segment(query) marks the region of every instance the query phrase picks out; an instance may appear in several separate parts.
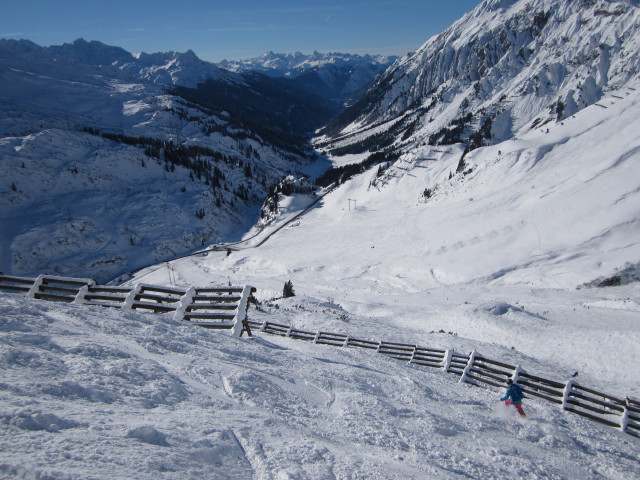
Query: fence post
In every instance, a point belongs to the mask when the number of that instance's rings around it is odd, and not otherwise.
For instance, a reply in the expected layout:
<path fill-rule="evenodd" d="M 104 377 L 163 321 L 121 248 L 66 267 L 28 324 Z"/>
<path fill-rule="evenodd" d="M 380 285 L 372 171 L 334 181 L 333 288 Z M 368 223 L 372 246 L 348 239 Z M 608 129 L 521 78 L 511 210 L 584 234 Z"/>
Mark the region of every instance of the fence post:
<path fill-rule="evenodd" d="M 252 294 L 253 286 L 245 285 L 242 291 L 240 300 L 237 307 L 235 311 L 235 316 L 233 320 L 233 325 L 231 331 L 232 336 L 240 337 L 242 335 L 243 327 L 243 323 L 247 316 L 249 305 L 249 298 Z"/>
<path fill-rule="evenodd" d="M 629 416 L 629 398 L 627 397 L 625 398 L 624 411 L 621 420 L 620 430 L 625 434 L 628 426 Z"/>
<path fill-rule="evenodd" d="M 411 358 L 410 357 L 409 363 L 412 363 L 415 357 L 417 350 L 417 345 L 414 345 L 414 346 Z"/>
<path fill-rule="evenodd" d="M 317 331 L 317 332 L 314 338 L 313 343 L 316 344 L 320 336 L 321 331 Z"/>
<path fill-rule="evenodd" d="M 46 275 L 42 274 L 36 278 L 29 291 L 27 292 L 26 297 L 28 298 L 35 299 L 35 294 L 39 292 L 40 287 L 45 279 Z"/>
<path fill-rule="evenodd" d="M 343 344 L 343 347 L 347 347 L 349 346 L 349 342 L 350 338 L 349 335 L 347 335 L 345 340 Z"/>
<path fill-rule="evenodd" d="M 568 380 L 564 388 L 562 406 L 563 410 L 566 410 L 568 407 L 569 396 L 571 392 L 574 382 L 573 380 Z"/>
<path fill-rule="evenodd" d="M 183 321 L 185 316 L 186 310 L 191 303 L 193 303 L 193 300 L 196 295 L 196 290 L 194 287 L 190 287 L 180 299 L 180 306 L 176 310 L 174 314 L 174 320 L 179 321 Z"/>
<path fill-rule="evenodd" d="M 285 336 L 288 338 L 289 336 L 290 338 L 291 332 L 293 330 L 293 326 L 289 326 L 288 330 L 287 331 Z"/>
<path fill-rule="evenodd" d="M 511 378 L 513 382 L 514 383 L 518 383 L 520 373 L 522 372 L 521 366 L 519 365 L 517 365 Z"/>
<path fill-rule="evenodd" d="M 260 328 L 260 332 L 265 332 L 268 324 L 267 320 L 264 320 Z"/>
<path fill-rule="evenodd" d="M 129 293 L 125 301 L 122 306 L 123 310 L 124 309 L 132 310 L 133 304 L 135 300 L 135 296 L 139 294 L 141 289 L 143 288 L 144 284 L 136 284 L 133 288 Z"/>
<path fill-rule="evenodd" d="M 470 352 L 468 361 L 466 366 L 465 367 L 461 377 L 459 381 L 459 383 L 465 383 L 467 380 L 467 375 L 473 366 L 475 359 L 476 354 L 476 350 L 475 349 L 471 352 Z"/>
<path fill-rule="evenodd" d="M 442 367 L 445 371 L 447 374 L 449 369 L 453 353 L 453 351 L 451 350 L 446 350 L 443 359 L 443 363 Z"/>
<path fill-rule="evenodd" d="M 89 285 L 85 285 L 81 287 L 80 288 L 74 300 L 74 304 L 75 303 L 83 304 L 86 303 L 85 298 L 85 296 L 88 292 Z"/>

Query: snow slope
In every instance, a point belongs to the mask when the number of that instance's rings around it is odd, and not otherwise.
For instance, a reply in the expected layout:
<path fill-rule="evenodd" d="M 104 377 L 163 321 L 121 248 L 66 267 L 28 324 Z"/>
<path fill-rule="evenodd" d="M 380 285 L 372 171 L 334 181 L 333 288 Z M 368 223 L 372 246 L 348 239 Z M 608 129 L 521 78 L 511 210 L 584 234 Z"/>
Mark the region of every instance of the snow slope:
<path fill-rule="evenodd" d="M 381 324 L 388 337 L 399 336 L 412 344 L 430 338 L 430 332 L 455 333 L 458 339 L 440 335 L 439 341 L 454 342 L 462 338 L 465 353 L 478 344 L 496 344 L 506 356 L 512 348 L 546 368 L 562 371 L 564 381 L 577 369 L 586 384 L 637 397 L 640 392 L 640 370 L 628 367 L 640 363 L 638 311 L 640 283 L 636 282 L 622 288 L 595 290 L 577 287 L 623 270 L 637 271 L 640 260 L 639 140 L 636 133 L 640 109 L 640 89 L 634 87 L 619 92 L 571 117 L 494 146 L 477 149 L 465 157 L 465 173 L 455 173 L 464 148 L 460 145 L 441 147 L 420 146 L 407 153 L 378 176 L 376 167 L 328 192 L 312 210 L 256 248 L 262 237 L 252 238 L 244 248 L 226 257 L 224 253 L 172 262 L 179 283 L 201 285 L 211 283 L 253 284 L 264 301 L 280 295 L 285 281 L 291 280 L 297 293 L 341 306 L 340 314 L 353 319 L 351 334 L 358 336 L 370 323 Z M 167 283 L 166 267 L 141 271 L 132 281 Z M 424 196 L 425 188 L 433 191 L 429 199 Z"/>
<path fill-rule="evenodd" d="M 1 478 L 78 479 L 356 479 L 460 479 L 464 478 L 627 479 L 640 476 L 636 439 L 534 400 L 527 401 L 528 420 L 518 420 L 497 406 L 498 393 L 458 383 L 455 376 L 398 362 L 369 352 L 331 347 L 276 337 L 233 338 L 226 333 L 176 323 L 166 316 L 23 299 L 21 295 L 0 294 L 0 361 L 4 373 L 0 388 L 0 474 Z M 331 323 L 330 314 L 315 314 L 314 318 Z M 265 314 L 252 311 L 256 319 Z"/>

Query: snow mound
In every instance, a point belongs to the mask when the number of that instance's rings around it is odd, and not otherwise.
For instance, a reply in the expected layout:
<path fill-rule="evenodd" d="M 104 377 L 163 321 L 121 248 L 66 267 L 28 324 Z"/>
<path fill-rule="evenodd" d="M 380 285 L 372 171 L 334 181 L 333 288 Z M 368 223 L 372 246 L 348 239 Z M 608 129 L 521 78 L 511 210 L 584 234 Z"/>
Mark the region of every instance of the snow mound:
<path fill-rule="evenodd" d="M 127 436 L 141 441 L 142 442 L 158 446 L 169 446 L 165 434 L 159 431 L 152 426 L 140 426 L 129 431 Z"/>

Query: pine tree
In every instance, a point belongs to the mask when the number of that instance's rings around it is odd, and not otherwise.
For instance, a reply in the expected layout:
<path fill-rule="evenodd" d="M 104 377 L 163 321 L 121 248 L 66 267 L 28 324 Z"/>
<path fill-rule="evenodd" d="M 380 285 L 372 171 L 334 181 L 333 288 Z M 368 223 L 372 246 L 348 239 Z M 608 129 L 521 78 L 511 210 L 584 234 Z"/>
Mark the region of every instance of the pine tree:
<path fill-rule="evenodd" d="M 292 283 L 289 279 L 289 281 L 285 282 L 283 290 L 283 298 L 287 298 L 295 296 L 295 294 Z"/>

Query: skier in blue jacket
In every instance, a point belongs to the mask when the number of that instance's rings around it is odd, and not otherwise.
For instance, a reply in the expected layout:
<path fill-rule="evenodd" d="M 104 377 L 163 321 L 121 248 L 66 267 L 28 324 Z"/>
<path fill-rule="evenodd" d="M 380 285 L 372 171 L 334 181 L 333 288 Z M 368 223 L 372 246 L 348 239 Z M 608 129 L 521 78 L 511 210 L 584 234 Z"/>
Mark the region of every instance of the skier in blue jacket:
<path fill-rule="evenodd" d="M 507 406 L 512 405 L 515 407 L 520 415 L 526 417 L 525 413 L 522 407 L 522 400 L 524 396 L 522 391 L 519 385 L 515 384 L 510 378 L 506 381 L 508 386 L 504 397 L 499 400 L 504 401 Z"/>

